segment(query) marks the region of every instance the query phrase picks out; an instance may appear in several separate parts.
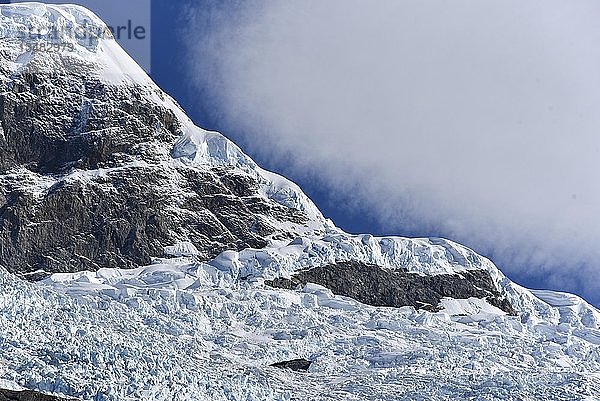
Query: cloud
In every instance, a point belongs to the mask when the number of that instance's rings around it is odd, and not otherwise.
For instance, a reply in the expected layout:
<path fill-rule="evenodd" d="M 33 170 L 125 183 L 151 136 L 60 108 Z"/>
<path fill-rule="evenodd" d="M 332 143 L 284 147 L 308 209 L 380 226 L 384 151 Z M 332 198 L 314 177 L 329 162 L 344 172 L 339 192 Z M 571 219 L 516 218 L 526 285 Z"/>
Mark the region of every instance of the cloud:
<path fill-rule="evenodd" d="M 600 25 L 600 3 L 593 1 L 416 1 L 381 0 L 376 2 L 349 0 L 209 3 L 188 8 L 185 32 L 189 39 L 189 73 L 204 102 L 211 102 L 224 126 L 242 137 L 242 145 L 275 161 L 283 169 L 318 178 L 328 189 L 369 208 L 381 224 L 391 232 L 436 232 L 466 244 L 491 257 L 509 275 L 527 283 L 538 283 L 584 294 L 590 300 L 600 305 L 600 112 Z"/>

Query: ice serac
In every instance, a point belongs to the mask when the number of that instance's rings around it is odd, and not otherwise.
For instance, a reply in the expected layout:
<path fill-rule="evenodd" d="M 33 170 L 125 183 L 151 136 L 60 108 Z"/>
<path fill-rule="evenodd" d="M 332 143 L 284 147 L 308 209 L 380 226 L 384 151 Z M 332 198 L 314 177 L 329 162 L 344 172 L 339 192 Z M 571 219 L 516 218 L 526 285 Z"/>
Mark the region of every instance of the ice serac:
<path fill-rule="evenodd" d="M 414 399 L 563 400 L 567 399 L 598 400 L 600 389 L 600 311 L 576 296 L 548 291 L 530 291 L 511 282 L 491 261 L 452 241 L 436 238 L 379 237 L 347 234 L 323 217 L 312 201 L 293 182 L 262 169 L 225 136 L 196 127 L 172 98 L 162 92 L 110 36 L 104 23 L 84 8 L 26 3 L 0 6 L 0 387 L 7 393 L 28 389 L 55 395 L 98 400 L 281 400 Z M 87 35 L 73 36 L 72 31 L 84 28 Z"/>

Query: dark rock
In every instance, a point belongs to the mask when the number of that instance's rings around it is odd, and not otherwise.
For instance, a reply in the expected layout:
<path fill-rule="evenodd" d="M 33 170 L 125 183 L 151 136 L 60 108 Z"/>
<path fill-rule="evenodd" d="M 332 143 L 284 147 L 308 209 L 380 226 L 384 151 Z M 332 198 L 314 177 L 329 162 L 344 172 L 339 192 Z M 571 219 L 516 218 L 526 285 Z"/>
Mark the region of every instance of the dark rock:
<path fill-rule="evenodd" d="M 33 74 L 25 70 L 14 75 L 0 70 L 0 85 L 8 90 L 0 92 L 0 238 L 0 264 L 12 272 L 28 274 L 42 270 L 49 273 L 95 270 L 101 267 L 131 268 L 150 263 L 152 258 L 164 256 L 164 247 L 180 241 L 191 241 L 199 251 L 198 260 L 208 260 L 225 250 L 265 247 L 268 237 L 292 239 L 294 234 L 273 228 L 273 221 L 304 223 L 308 219 L 302 212 L 288 208 L 260 196 L 258 184 L 254 178 L 225 166 L 210 170 L 165 166 L 160 155 L 170 150 L 182 131 L 173 111 L 154 103 L 148 90 L 134 85 L 110 85 L 93 78 L 93 74 L 69 73 Z M 26 188 L 32 177 L 51 179 L 58 181 L 52 188 L 39 194 Z M 77 169 L 83 172 L 111 168 L 103 173 L 82 179 L 62 180 L 67 174 Z M 45 276 L 39 273 L 27 276 L 36 279 Z M 131 165 L 142 159 L 144 164 Z"/>
<path fill-rule="evenodd" d="M 507 299 L 503 297 L 487 271 L 481 270 L 468 270 L 459 274 L 421 275 L 404 271 L 386 269 L 376 266 L 353 261 L 343 262 L 299 272 L 290 279 L 277 278 L 271 281 L 266 281 L 267 285 L 277 288 L 294 289 L 301 287 L 310 282 L 323 286 L 331 290 L 334 294 L 349 297 L 367 305 L 393 307 L 412 306 L 418 309 L 434 311 L 438 310 L 438 304 L 442 298 L 447 297 L 458 299 L 466 299 L 471 297 L 484 298 L 491 304 L 512 315 L 516 315 L 515 310 Z"/>
<path fill-rule="evenodd" d="M 25 273 L 41 269 L 50 272 L 63 271 L 96 270 L 100 267 L 113 267 L 130 268 L 150 263 L 152 257 L 162 257 L 164 247 L 182 240 L 191 240 L 200 252 L 199 259 L 204 260 L 214 257 L 224 250 L 239 250 L 250 247 L 261 248 L 267 244 L 265 237 L 278 233 L 267 221 L 302 221 L 303 216 L 298 213 L 285 211 L 283 207 L 263 198 L 240 198 L 231 194 L 218 175 L 211 172 L 198 172 L 181 179 L 178 185 L 182 191 L 187 191 L 185 198 L 181 193 L 168 188 L 169 176 L 159 168 L 142 168 L 123 169 L 92 181 L 79 181 L 61 182 L 41 197 L 37 197 L 20 189 L 20 183 L 6 180 L 0 185 L 0 263 L 11 271 Z"/>
<path fill-rule="evenodd" d="M 144 144 L 154 141 L 168 141 L 176 139 L 178 127 L 175 116 L 171 111 L 148 102 L 135 87 L 108 87 L 97 79 L 75 74 L 33 74 L 26 71 L 2 83 L 13 90 L 0 93 L 0 117 L 3 134 L 0 138 L 0 172 L 25 164 L 35 171 L 50 174 L 68 170 L 73 167 L 84 168 L 95 168 L 117 161 L 120 153 L 132 155 L 150 154 Z"/>
<path fill-rule="evenodd" d="M 18 391 L 6 390 L 0 389 L 0 401 L 67 401 L 67 399 L 61 398 L 55 396 L 43 394 L 38 392 L 27 390 L 22 391 Z"/>
<path fill-rule="evenodd" d="M 294 359 L 294 360 L 279 362 L 273 364 L 269 366 L 271 366 L 283 369 L 289 369 L 295 371 L 307 371 L 310 367 L 312 362 L 304 359 Z"/>

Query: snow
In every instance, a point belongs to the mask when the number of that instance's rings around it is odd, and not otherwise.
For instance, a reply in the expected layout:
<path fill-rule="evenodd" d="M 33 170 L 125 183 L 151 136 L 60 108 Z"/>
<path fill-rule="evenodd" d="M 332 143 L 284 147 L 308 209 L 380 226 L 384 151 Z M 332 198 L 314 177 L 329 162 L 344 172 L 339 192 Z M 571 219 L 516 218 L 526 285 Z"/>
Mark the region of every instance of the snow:
<path fill-rule="evenodd" d="M 73 43 L 92 52 L 97 49 L 98 41 L 107 34 L 107 28 L 103 21 L 87 9 L 76 5 L 50 5 L 39 3 L 23 3 L 3 6 L 0 10 L 2 21 L 0 28 L 0 33 L 4 39 L 9 40 L 13 39 L 24 40 L 39 40 L 52 42 Z"/>
<path fill-rule="evenodd" d="M 22 189 L 33 196 L 38 198 L 44 195 L 56 182 L 53 178 L 36 174 L 24 168 L 20 168 L 0 176 L 0 181 L 5 184 L 17 185 Z"/>
<path fill-rule="evenodd" d="M 104 66 L 102 77 L 102 81 L 114 84 L 131 83 L 138 85 L 153 86 L 154 84 L 147 74 L 117 43 L 114 39 L 109 39 L 101 41 L 100 48 L 100 58 L 99 62 Z"/>
<path fill-rule="evenodd" d="M 496 307 L 491 305 L 484 300 L 475 298 L 461 299 L 443 298 L 440 303 L 441 305 L 441 311 L 452 316 L 463 316 L 473 318 L 477 318 L 494 320 L 496 316 L 501 316 L 506 314 L 505 312 Z"/>
<path fill-rule="evenodd" d="M 173 246 L 166 247 L 165 254 L 170 255 L 176 257 L 181 257 L 198 255 L 200 253 L 197 249 L 192 243 L 188 242 L 180 242 Z"/>
<path fill-rule="evenodd" d="M 83 65 L 93 65 L 95 74 L 105 82 L 115 84 L 127 83 L 143 86 L 154 86 L 153 82 L 138 64 L 117 44 L 105 23 L 98 17 L 85 8 L 75 5 L 51 5 L 39 3 L 17 3 L 19 4 L 3 5 L 0 10 L 0 35 L 3 39 L 1 47 L 13 50 L 16 57 L 13 63 L 13 70 L 28 68 L 44 68 L 61 61 L 65 67 L 79 68 Z"/>
<path fill-rule="evenodd" d="M 4 380 L 0 380 L 0 389 L 10 390 L 15 391 L 21 391 L 25 389 L 12 381 Z"/>
<path fill-rule="evenodd" d="M 595 308 L 576 295 L 553 291 L 541 290 L 531 290 L 532 294 L 544 302 L 558 310 L 560 323 L 565 323 L 570 324 L 574 323 L 587 328 L 596 329 L 600 329 L 600 312 Z"/>

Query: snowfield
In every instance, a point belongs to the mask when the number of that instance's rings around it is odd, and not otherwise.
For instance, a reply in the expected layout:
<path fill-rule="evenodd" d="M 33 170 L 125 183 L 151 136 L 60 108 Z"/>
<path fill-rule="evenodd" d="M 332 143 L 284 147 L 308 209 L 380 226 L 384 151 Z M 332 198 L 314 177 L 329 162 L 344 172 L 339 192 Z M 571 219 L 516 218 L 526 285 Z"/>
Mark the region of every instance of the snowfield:
<path fill-rule="evenodd" d="M 32 26 L 44 33 L 55 27 L 72 27 L 87 21 L 102 31 L 106 26 L 90 12 L 78 6 L 51 6 L 29 3 L 0 6 L 0 61 L 12 72 L 38 65 L 54 66 L 50 56 L 23 51 L 21 44 L 28 40 L 68 43 L 74 46 L 59 57 L 76 61 L 74 69 L 84 65 L 110 85 L 139 85 L 155 104 L 173 110 L 182 128 L 181 137 L 168 148 L 157 149 L 158 164 L 168 169 L 179 165 L 197 169 L 228 166 L 260 183 L 260 195 L 285 206 L 303 211 L 310 221 L 291 230 L 299 235 L 293 240 L 272 239 L 266 248 L 224 252 L 209 262 L 198 261 L 198 249 L 190 242 L 175 243 L 165 249 L 166 258 L 157 258 L 150 265 L 131 270 L 103 268 L 96 272 L 58 273 L 38 283 L 27 282 L 0 267 L 0 388 L 17 389 L 25 388 L 88 400 L 477 400 L 600 400 L 600 311 L 574 295 L 548 291 L 532 291 L 512 283 L 491 261 L 452 241 L 434 238 L 415 239 L 346 234 L 324 217 L 310 199 L 293 182 L 262 169 L 223 135 L 197 128 L 174 101 L 164 94 L 109 36 L 86 42 L 73 41 L 70 36 L 25 38 L 21 34 Z M 311 283 L 295 290 L 273 289 L 264 284 L 267 279 L 291 277 L 296 271 L 346 261 L 356 261 L 425 275 L 460 274 L 466 270 L 484 269 L 518 314 L 512 317 L 482 299 L 442 299 L 438 313 L 409 308 L 370 307 Z M 21 189 L 42 198 L 57 181 L 88 180 L 106 174 L 108 170 L 73 171 L 63 177 L 46 177 L 24 169 L 0 177 L 21 182 Z M 312 363 L 307 373 L 275 368 L 270 364 L 304 357 Z M 136 161 L 126 168 L 143 168 L 145 161 Z M 176 179 L 168 190 L 177 191 Z"/>
<path fill-rule="evenodd" d="M 334 296 L 326 289 L 312 284 L 296 292 L 266 288 L 261 279 L 230 280 L 213 266 L 180 259 L 176 262 L 158 264 L 130 271 L 116 270 L 55 276 L 41 284 L 29 284 L 5 272 L 0 273 L 0 378 L 23 387 L 95 400 L 263 400 L 320 399 L 441 400 L 445 399 L 532 400 L 597 400 L 600 393 L 600 332 L 597 327 L 598 312 L 591 309 L 596 328 L 565 322 L 555 324 L 519 316 L 508 316 L 479 300 L 444 300 L 444 311 L 433 313 L 408 308 L 369 307 L 347 298 Z M 307 373 L 275 369 L 269 364 L 302 357 L 314 362 Z M 581 300 L 574 308 L 586 308 Z"/>

